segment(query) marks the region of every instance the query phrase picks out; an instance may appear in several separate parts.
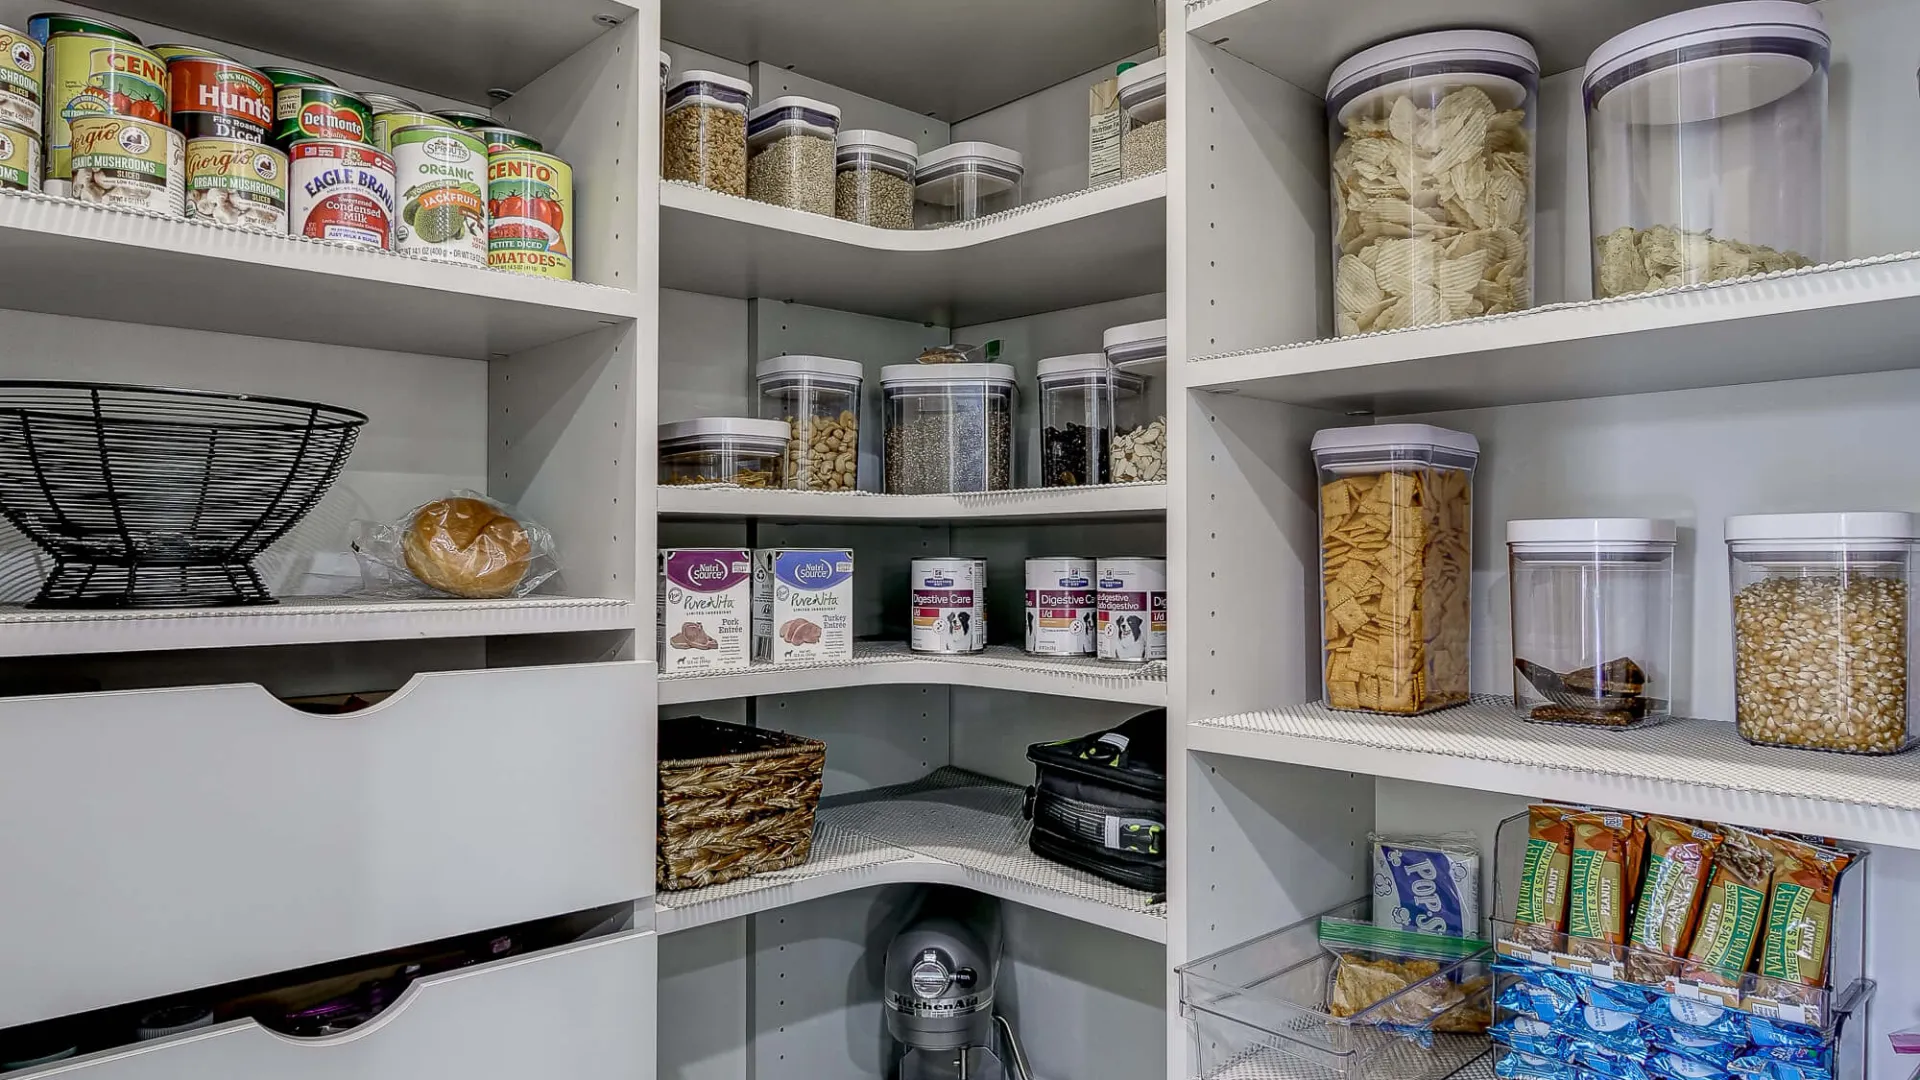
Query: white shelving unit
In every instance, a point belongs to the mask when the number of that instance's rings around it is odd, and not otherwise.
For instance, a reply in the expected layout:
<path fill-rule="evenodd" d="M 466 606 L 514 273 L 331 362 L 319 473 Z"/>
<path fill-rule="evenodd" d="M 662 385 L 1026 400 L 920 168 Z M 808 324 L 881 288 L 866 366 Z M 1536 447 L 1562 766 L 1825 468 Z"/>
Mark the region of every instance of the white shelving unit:
<path fill-rule="evenodd" d="M 913 653 L 900 643 L 857 643 L 853 660 L 800 665 L 755 664 L 749 671 L 709 675 L 662 675 L 659 696 L 663 705 L 866 686 L 915 685 L 927 684 L 979 688 L 1144 705 L 1166 704 L 1166 663 L 1125 664 L 1088 658 L 1036 658 L 1013 646 L 990 646 L 981 654 L 940 656 Z"/>
<path fill-rule="evenodd" d="M 698 486 L 662 486 L 658 496 L 661 517 L 718 518 L 758 518 L 785 521 L 963 522 L 1028 523 L 1065 519 L 1148 518 L 1166 513 L 1167 485 L 1142 483 L 1053 488 L 1035 488 L 962 495 L 883 495 L 863 492 L 846 494 Z"/>

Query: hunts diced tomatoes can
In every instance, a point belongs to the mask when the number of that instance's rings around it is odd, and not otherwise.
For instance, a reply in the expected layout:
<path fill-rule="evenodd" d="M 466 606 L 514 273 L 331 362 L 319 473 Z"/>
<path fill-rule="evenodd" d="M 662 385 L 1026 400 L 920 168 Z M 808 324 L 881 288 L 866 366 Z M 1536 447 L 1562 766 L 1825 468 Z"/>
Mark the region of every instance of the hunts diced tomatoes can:
<path fill-rule="evenodd" d="M 0 189 L 4 189 L 38 192 L 42 190 L 41 160 L 41 140 L 39 132 L 0 122 Z"/>
<path fill-rule="evenodd" d="M 265 74 L 235 62 L 203 56 L 180 56 L 167 61 L 172 123 L 187 139 L 213 138 L 263 142 L 275 125 L 275 91 Z"/>
<path fill-rule="evenodd" d="M 188 217 L 279 234 L 287 232 L 288 165 L 286 156 L 271 146 L 249 140 L 220 138 L 195 138 L 187 143 L 186 212 Z"/>
<path fill-rule="evenodd" d="M 494 268 L 567 280 L 573 280 L 573 205 L 571 168 L 556 156 L 533 151 L 510 150 L 489 155 L 487 188 L 489 217 L 488 264 Z"/>
<path fill-rule="evenodd" d="M 71 194 L 80 201 L 104 205 L 138 208 L 178 217 L 184 213 L 185 142 L 176 130 L 160 124 L 124 116 L 95 115 L 78 117 L 72 122 Z"/>
<path fill-rule="evenodd" d="M 63 194 L 71 172 L 72 123 L 77 119 L 91 117 L 126 117 L 164 126 L 169 121 L 166 65 L 156 54 L 130 41 L 100 33 L 55 32 L 47 43 L 46 121 L 47 179 L 54 194 Z"/>
<path fill-rule="evenodd" d="M 38 135 L 43 129 L 44 52 L 41 45 L 30 36 L 8 27 L 0 26 L 0 122 L 32 130 Z"/>
<path fill-rule="evenodd" d="M 391 134 L 401 220 L 395 227 L 395 249 L 438 259 L 484 266 L 488 261 L 487 216 L 484 186 L 488 165 L 485 146 L 474 133 L 451 127 L 417 126 L 398 129 Z"/>
<path fill-rule="evenodd" d="M 276 86 L 276 115 L 275 142 L 284 147 L 305 139 L 340 139 L 356 142 L 370 142 L 373 114 L 365 100 L 351 92 L 335 86 L 315 84 Z"/>
<path fill-rule="evenodd" d="M 289 190 L 292 234 L 309 238 L 361 244 L 387 249 L 392 247 L 395 195 L 394 159 L 373 146 L 339 140 L 308 140 L 295 143 L 289 151 L 291 176 Z"/>

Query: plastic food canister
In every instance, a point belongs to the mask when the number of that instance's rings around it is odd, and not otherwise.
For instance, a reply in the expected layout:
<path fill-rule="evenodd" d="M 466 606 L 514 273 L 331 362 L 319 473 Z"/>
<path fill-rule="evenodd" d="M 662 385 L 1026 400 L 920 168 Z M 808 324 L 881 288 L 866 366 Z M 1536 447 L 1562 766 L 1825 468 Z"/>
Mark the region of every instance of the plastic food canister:
<path fill-rule="evenodd" d="M 1665 519 L 1594 519 L 1511 520 L 1507 524 L 1515 708 L 1534 721 L 1625 728 L 1658 722 L 1671 716 L 1671 686 L 1674 680 L 1672 640 L 1675 524 Z"/>
<path fill-rule="evenodd" d="M 937 225 L 968 221 L 1021 206 L 1024 165 L 1021 153 L 986 142 L 957 142 L 919 156 L 915 192 L 917 201 L 931 207 L 930 223 Z"/>
<path fill-rule="evenodd" d="M 1165 370 L 1167 347 L 1167 322 L 1163 319 L 1109 328 L 1103 335 L 1104 353 L 1117 371 L 1136 376 L 1143 382 L 1138 399 L 1143 403 L 1135 420 L 1120 416 L 1118 407 L 1112 451 L 1112 482 L 1165 482 L 1167 465 L 1167 430 L 1164 382 L 1157 376 Z"/>
<path fill-rule="evenodd" d="M 1046 358 L 1038 363 L 1036 380 L 1040 396 L 1041 444 L 1041 486 L 1073 486 L 1111 482 L 1111 449 L 1116 432 L 1141 426 L 1143 380 L 1140 376 L 1114 371 L 1103 352 Z"/>
<path fill-rule="evenodd" d="M 1732 587 L 1736 720 L 1740 736 L 1753 743 L 1872 754 L 1896 753 L 1911 744 L 1912 688 L 1909 680 L 1911 591 L 1916 532 L 1914 516 L 1903 512 L 1739 515 L 1726 520 Z"/>
<path fill-rule="evenodd" d="M 1533 47 L 1516 35 L 1484 30 L 1450 30 L 1397 39 L 1363 51 L 1335 68 L 1326 94 L 1330 129 L 1336 332 L 1343 335 L 1403 328 L 1524 309 L 1533 303 L 1534 144 L 1539 66 Z"/>
<path fill-rule="evenodd" d="M 1122 176 L 1128 178 L 1158 172 L 1166 169 L 1167 147 L 1167 100 L 1166 59 L 1162 57 L 1143 63 L 1120 74 L 1118 78 L 1119 101 L 1124 114 L 1122 140 Z"/>
<path fill-rule="evenodd" d="M 870 129 L 842 130 L 836 138 L 834 214 L 841 219 L 880 228 L 909 229 L 914 228 L 915 184 L 917 165 L 917 146 L 913 141 Z"/>
<path fill-rule="evenodd" d="M 760 418 L 787 424 L 785 486 L 790 488 L 833 491 L 858 489 L 859 435 L 863 368 L 858 362 L 827 357 L 792 355 L 763 360 L 756 368 Z"/>
<path fill-rule="evenodd" d="M 1751 0 L 1691 10 L 1657 19 L 1610 39 L 1591 55 L 1584 78 L 1595 296 L 1601 298 L 1808 266 L 1824 259 L 1826 202 L 1824 181 L 1829 41 L 1819 9 L 1789 0 Z"/>
<path fill-rule="evenodd" d="M 1319 473 L 1324 700 L 1330 707 L 1403 714 L 1423 712 L 1467 701 L 1470 626 L 1471 484 L 1479 447 L 1473 435 L 1417 423 L 1325 429 L 1314 434 L 1312 450 Z"/>
<path fill-rule="evenodd" d="M 659 433 L 659 482 L 666 485 L 727 484 L 744 487 L 773 488 L 782 486 L 789 427 L 784 421 L 722 417 L 712 417 L 662 424 Z"/>
<path fill-rule="evenodd" d="M 770 101 L 751 112 L 748 119 L 748 196 L 754 200 L 831 217 L 835 211 L 835 143 L 840 121 L 840 108 L 829 103 L 801 96 L 787 96 Z"/>
<path fill-rule="evenodd" d="M 1007 490 L 1013 486 L 1012 419 L 1016 389 L 1014 368 L 999 363 L 891 364 L 881 370 L 885 418 L 883 459 L 888 494 L 929 494 Z"/>
<path fill-rule="evenodd" d="M 664 119 L 663 177 L 668 179 L 695 183 L 730 195 L 747 195 L 747 111 L 752 98 L 751 83 L 712 71 L 689 70 L 679 73 L 668 93 Z"/>

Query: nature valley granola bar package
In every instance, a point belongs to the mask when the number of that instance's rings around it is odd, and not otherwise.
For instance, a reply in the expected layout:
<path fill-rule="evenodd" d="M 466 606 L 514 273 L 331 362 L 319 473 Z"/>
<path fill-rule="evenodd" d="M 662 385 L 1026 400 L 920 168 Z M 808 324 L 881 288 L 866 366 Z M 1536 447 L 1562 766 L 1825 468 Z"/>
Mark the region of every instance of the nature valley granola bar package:
<path fill-rule="evenodd" d="M 1715 858 L 1703 908 L 1681 977 L 1701 985 L 1737 988 L 1760 939 L 1767 891 L 1772 880 L 1774 863 L 1773 844 L 1768 838 L 1744 830 L 1728 828 Z"/>
<path fill-rule="evenodd" d="M 1548 804 L 1536 804 L 1528 807 L 1528 837 L 1515 907 L 1515 937 L 1523 944 L 1536 949 L 1553 950 L 1566 926 L 1567 886 L 1572 854 L 1572 826 L 1568 819 L 1575 810 Z"/>
<path fill-rule="evenodd" d="M 1600 960 L 1619 959 L 1629 931 L 1628 913 L 1636 890 L 1646 834 L 1644 823 L 1634 815 L 1612 811 L 1589 811 L 1572 815 L 1568 820 L 1572 830 L 1567 929 L 1569 954 Z"/>
<path fill-rule="evenodd" d="M 1679 970 L 1677 959 L 1688 944 L 1705 892 L 1713 858 L 1721 844 L 1721 837 L 1711 830 L 1655 815 L 1646 820 L 1649 856 L 1644 882 L 1636 906 L 1630 943 L 1636 948 L 1627 959 L 1629 977 L 1637 982 L 1656 983 Z"/>

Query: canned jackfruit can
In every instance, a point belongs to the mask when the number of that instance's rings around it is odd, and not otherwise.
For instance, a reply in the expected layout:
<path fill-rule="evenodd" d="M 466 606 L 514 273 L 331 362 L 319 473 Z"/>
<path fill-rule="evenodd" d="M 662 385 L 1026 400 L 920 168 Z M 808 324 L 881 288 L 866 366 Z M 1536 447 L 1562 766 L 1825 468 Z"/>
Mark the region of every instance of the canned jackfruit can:
<path fill-rule="evenodd" d="M 488 262 L 488 220 L 484 189 L 489 165 L 484 144 L 471 132 L 443 126 L 413 126 L 399 129 L 391 134 L 401 221 L 395 228 L 395 249 L 437 259 L 483 266 Z"/>
<path fill-rule="evenodd" d="M 286 156 L 273 147 L 249 140 L 207 137 L 188 140 L 186 155 L 186 215 L 191 218 L 278 234 L 287 233 L 288 167 Z"/>
<path fill-rule="evenodd" d="M 41 158 L 41 141 L 39 132 L 0 122 L 0 189 L 38 192 L 42 191 Z"/>
<path fill-rule="evenodd" d="M 0 122 L 31 130 L 37 134 L 43 131 L 44 63 L 42 46 L 29 35 L 5 26 L 0 26 Z"/>
<path fill-rule="evenodd" d="M 276 124 L 275 91 L 264 73 L 232 61 L 206 56 L 179 56 L 168 61 L 169 94 L 173 124 L 189 141 L 204 138 L 239 139 L 261 143 Z"/>
<path fill-rule="evenodd" d="M 414 110 L 375 112 L 372 123 L 371 144 L 388 153 L 392 152 L 391 134 L 404 128 L 417 126 L 455 128 L 453 124 L 433 114 Z"/>
<path fill-rule="evenodd" d="M 124 117 L 165 126 L 169 120 L 166 65 L 156 54 L 132 42 L 100 33 L 62 32 L 52 34 L 47 45 L 46 119 L 47 181 L 57 195 L 71 175 L 72 125 L 76 119 L 91 117 Z"/>
<path fill-rule="evenodd" d="M 297 141 L 312 139 L 334 139 L 365 143 L 371 141 L 372 115 L 370 107 L 359 95 L 335 86 L 318 84 L 294 84 L 276 87 L 276 125 L 274 142 L 284 148 Z"/>
<path fill-rule="evenodd" d="M 80 201 L 103 205 L 143 209 L 178 217 L 184 213 L 185 162 L 184 140 L 173 128 L 129 116 L 81 116 L 72 122 L 71 194 Z"/>
<path fill-rule="evenodd" d="M 510 150 L 488 156 L 488 264 L 494 268 L 567 280 L 573 280 L 573 207 L 572 174 L 567 163 L 552 155 L 534 151 Z"/>

